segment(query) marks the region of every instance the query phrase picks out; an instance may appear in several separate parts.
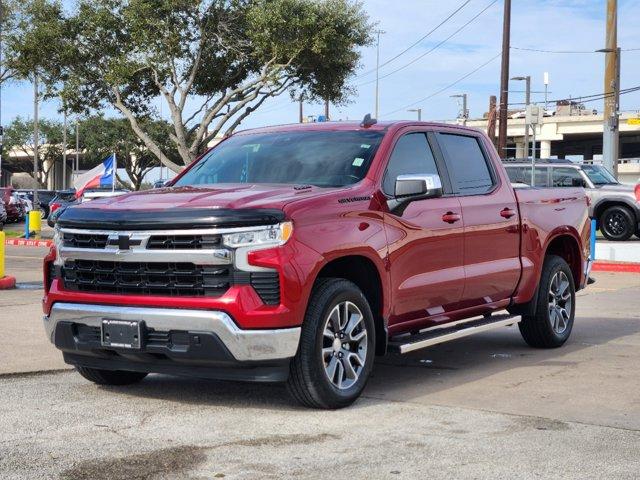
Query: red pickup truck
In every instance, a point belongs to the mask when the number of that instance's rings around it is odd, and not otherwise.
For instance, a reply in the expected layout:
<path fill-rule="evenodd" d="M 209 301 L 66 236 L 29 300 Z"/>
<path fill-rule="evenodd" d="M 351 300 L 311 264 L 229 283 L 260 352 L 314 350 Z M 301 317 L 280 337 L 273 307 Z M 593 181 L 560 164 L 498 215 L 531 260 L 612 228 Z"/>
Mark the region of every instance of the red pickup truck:
<path fill-rule="evenodd" d="M 513 189 L 491 141 L 478 130 L 434 123 L 399 122 L 377 123 L 368 117 L 361 123 L 327 123 L 274 127 L 241 132 L 224 140 L 178 176 L 169 187 L 90 202 L 66 209 L 56 224 L 55 246 L 45 260 L 44 324 L 49 338 L 81 375 L 99 384 L 130 384 L 153 372 L 223 379 L 286 381 L 294 398 L 316 409 L 348 406 L 362 393 L 376 356 L 391 352 L 403 353 L 481 331 L 517 323 L 526 342 L 533 347 L 558 348 L 568 339 L 575 319 L 576 290 L 586 287 L 589 273 L 590 225 L 585 192 L 581 188 Z"/>

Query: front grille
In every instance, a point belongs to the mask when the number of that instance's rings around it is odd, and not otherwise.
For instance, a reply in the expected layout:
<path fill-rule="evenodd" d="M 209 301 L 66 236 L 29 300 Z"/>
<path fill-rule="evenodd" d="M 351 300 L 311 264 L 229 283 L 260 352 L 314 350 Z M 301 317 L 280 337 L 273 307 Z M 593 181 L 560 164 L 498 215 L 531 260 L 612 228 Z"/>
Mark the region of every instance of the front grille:
<path fill-rule="evenodd" d="M 71 233 L 65 232 L 63 235 L 63 244 L 65 247 L 78 248 L 85 248 L 104 249 L 108 242 L 108 235 L 98 234 L 87 234 Z"/>
<path fill-rule="evenodd" d="M 83 260 L 68 260 L 62 269 L 62 276 L 65 288 L 69 290 L 98 293 L 179 296 L 219 296 L 225 293 L 232 283 L 232 272 L 229 267 L 211 266 L 197 266 L 192 263 L 142 262 L 122 262 Z"/>
<path fill-rule="evenodd" d="M 278 272 L 252 272 L 250 279 L 251 286 L 254 288 L 264 303 L 268 305 L 276 305 L 280 303 L 280 288 Z"/>
<path fill-rule="evenodd" d="M 147 244 L 147 249 L 161 250 L 190 249 L 211 249 L 218 248 L 221 243 L 221 235 L 152 235 Z"/>

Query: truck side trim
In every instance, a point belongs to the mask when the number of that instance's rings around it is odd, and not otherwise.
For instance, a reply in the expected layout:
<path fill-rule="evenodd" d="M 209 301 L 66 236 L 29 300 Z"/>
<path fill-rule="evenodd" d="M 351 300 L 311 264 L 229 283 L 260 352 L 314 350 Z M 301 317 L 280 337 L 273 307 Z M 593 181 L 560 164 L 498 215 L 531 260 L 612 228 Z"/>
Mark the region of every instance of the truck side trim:
<path fill-rule="evenodd" d="M 140 321 L 144 321 L 147 327 L 160 331 L 183 330 L 215 333 L 237 361 L 255 361 L 285 359 L 295 356 L 300 338 L 301 327 L 263 330 L 243 330 L 237 327 L 229 315 L 220 311 L 213 311 L 178 309 L 125 307 L 110 305 L 100 305 L 65 303 L 54 303 L 49 316 L 45 316 L 43 320 L 48 338 L 53 342 L 57 325 L 61 322 L 69 322 L 87 326 L 100 327 L 104 318 Z"/>

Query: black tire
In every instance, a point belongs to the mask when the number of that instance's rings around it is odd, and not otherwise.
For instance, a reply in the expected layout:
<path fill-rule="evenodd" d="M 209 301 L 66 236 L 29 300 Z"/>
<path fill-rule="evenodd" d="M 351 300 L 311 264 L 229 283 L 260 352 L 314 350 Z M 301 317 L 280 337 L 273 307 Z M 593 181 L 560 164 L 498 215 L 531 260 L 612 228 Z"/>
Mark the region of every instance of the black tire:
<path fill-rule="evenodd" d="M 616 205 L 606 209 L 600 217 L 599 222 L 600 229 L 603 235 L 607 240 L 614 241 L 626 241 L 634 234 L 636 227 L 633 214 L 627 207 Z"/>
<path fill-rule="evenodd" d="M 334 278 L 320 279 L 314 287 L 304 320 L 298 351 L 291 363 L 287 386 L 290 393 L 299 403 L 311 408 L 332 409 L 343 408 L 353 403 L 362 392 L 372 369 L 375 353 L 375 326 L 370 306 L 360 289 L 350 281 Z M 332 340 L 324 335 L 330 316 L 338 305 L 354 305 L 361 314 L 359 333 L 366 329 L 366 338 L 359 347 L 350 345 L 347 361 L 352 365 L 351 358 L 352 354 L 366 346 L 364 357 L 364 365 L 355 368 L 361 368 L 355 380 L 350 380 L 342 374 L 346 373 L 344 359 L 330 358 L 341 354 L 344 350 L 335 344 L 336 340 L 332 341 L 333 347 L 322 344 Z M 330 367 L 331 362 L 343 364 L 334 369 L 333 379 L 337 382 L 332 381 L 325 369 Z M 341 387 L 336 386 L 339 377 L 341 381 L 352 381 L 353 385 Z M 323 348 L 334 348 L 326 362 Z M 338 345 L 343 341 L 337 339 Z M 348 331 L 345 327 L 341 332 Z M 350 312 L 347 317 L 352 318 Z M 340 348 L 338 353 L 335 348 Z"/>
<path fill-rule="evenodd" d="M 635 232 L 635 236 L 640 239 L 640 230 L 638 230 Z"/>
<path fill-rule="evenodd" d="M 574 321 L 575 313 L 575 286 L 571 270 L 565 260 L 555 255 L 549 255 L 545 259 L 538 289 L 535 300 L 536 304 L 535 315 L 523 315 L 519 327 L 521 334 L 528 345 L 537 348 L 556 348 L 562 346 L 570 336 Z M 568 281 L 568 292 L 571 303 L 568 318 L 559 320 L 566 327 L 560 332 L 560 324 L 556 330 L 552 324 L 557 317 L 551 315 L 551 311 L 556 309 L 551 306 L 552 296 L 550 292 L 552 288 L 552 282 L 556 278 Z M 561 308 L 561 304 L 556 296 L 554 304 Z M 557 309 L 554 314 L 559 314 Z"/>
<path fill-rule="evenodd" d="M 76 366 L 76 370 L 86 379 L 100 385 L 128 385 L 136 383 L 144 379 L 148 374 L 143 372 L 121 371 L 115 371 Z"/>

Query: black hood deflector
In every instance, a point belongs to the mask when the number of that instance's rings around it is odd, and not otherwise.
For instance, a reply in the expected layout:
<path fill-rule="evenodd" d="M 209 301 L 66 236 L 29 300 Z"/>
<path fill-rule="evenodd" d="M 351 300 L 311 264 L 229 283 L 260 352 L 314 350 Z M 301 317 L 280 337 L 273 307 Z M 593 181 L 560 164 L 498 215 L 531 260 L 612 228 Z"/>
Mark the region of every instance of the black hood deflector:
<path fill-rule="evenodd" d="M 151 210 L 115 210 L 81 207 L 69 207 L 62 213 L 56 224 L 63 228 L 71 228 L 105 230 L 162 230 L 200 228 L 230 228 L 250 226 L 276 224 L 284 219 L 284 213 L 276 209 L 207 209 L 203 208 L 195 209 Z"/>

